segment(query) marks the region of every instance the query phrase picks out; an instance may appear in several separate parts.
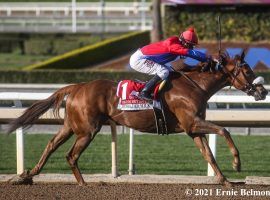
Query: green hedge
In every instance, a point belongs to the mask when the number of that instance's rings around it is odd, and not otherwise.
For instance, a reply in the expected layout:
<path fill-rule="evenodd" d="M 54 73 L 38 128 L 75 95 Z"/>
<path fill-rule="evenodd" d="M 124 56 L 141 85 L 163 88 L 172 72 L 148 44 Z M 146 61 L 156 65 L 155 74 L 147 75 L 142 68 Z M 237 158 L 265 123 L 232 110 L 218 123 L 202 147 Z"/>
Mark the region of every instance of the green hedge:
<path fill-rule="evenodd" d="M 103 39 L 101 36 L 87 33 L 50 33 L 46 34 L 42 33 L 0 33 L 0 52 L 9 53 L 18 52 L 18 49 L 22 54 L 31 55 L 57 55 L 62 54 L 67 52 L 81 47 L 99 42 Z M 114 34 L 105 34 L 103 37 L 108 38 L 115 36 Z"/>
<path fill-rule="evenodd" d="M 19 42 L 7 40 L 4 38 L 0 38 L 0 53 L 9 53 L 14 51 L 18 49 L 19 49 Z"/>
<path fill-rule="evenodd" d="M 25 49 L 24 53 L 26 54 L 33 55 L 59 55 L 84 46 L 93 44 L 101 41 L 101 37 L 99 36 L 87 35 L 83 34 L 79 35 L 72 34 L 68 34 L 59 36 L 55 34 L 50 34 L 46 35 L 42 34 L 39 34 L 35 35 L 31 35 L 33 36 L 24 42 Z"/>
<path fill-rule="evenodd" d="M 52 53 L 55 55 L 57 55 L 62 54 L 74 49 L 81 48 L 84 46 L 94 44 L 101 41 L 102 40 L 101 36 L 96 36 L 90 35 L 92 36 L 87 35 L 89 36 L 81 36 L 76 38 L 76 39 L 72 37 L 68 37 L 61 39 L 55 40 L 54 43 L 54 49 Z"/>
<path fill-rule="evenodd" d="M 26 42 L 25 43 L 25 54 L 36 55 L 51 55 L 53 51 L 53 42 L 50 40 L 32 39 Z"/>
<path fill-rule="evenodd" d="M 125 79 L 130 79 L 149 80 L 149 75 L 138 73 L 133 71 L 129 72 L 124 71 L 116 72 L 93 71 L 79 70 L 35 70 L 31 71 L 9 70 L 2 70 L 0 73 L 0 83 L 68 83 L 73 83 L 86 82 L 98 79 L 107 79 L 117 81 Z M 270 72 L 258 72 L 257 75 L 261 75 L 265 78 L 266 84 L 270 84 Z"/>
<path fill-rule="evenodd" d="M 220 6 L 212 6 L 206 5 L 202 6 L 194 5 L 192 6 L 182 5 L 180 6 L 166 6 L 165 11 L 165 26 L 164 28 L 166 36 L 174 35 L 178 35 L 180 31 L 184 30 L 190 26 L 194 26 L 198 33 L 200 40 L 216 40 L 217 24 L 216 20 L 218 15 L 221 15 L 222 35 L 223 39 L 233 41 L 248 41 L 270 40 L 270 6 L 255 5 L 251 6 L 246 5 Z"/>
<path fill-rule="evenodd" d="M 98 64 L 105 61 L 109 59 L 115 58 L 118 56 L 123 55 L 140 47 L 150 42 L 149 31 L 139 32 L 131 33 L 114 38 L 108 39 L 96 44 L 83 47 L 58 56 L 52 58 L 46 61 L 28 66 L 24 68 L 25 70 L 42 69 L 75 69 L 93 66 L 93 65 Z"/>
<path fill-rule="evenodd" d="M 125 72 L 127 71 L 119 72 L 105 72 L 97 71 L 75 70 L 35 70 L 31 71 L 11 70 L 0 70 L 0 83 L 64 83 L 73 83 L 86 82 L 98 79 L 107 79 L 117 81 L 125 79 L 133 79 L 148 80 L 149 76 L 145 74 L 134 72 Z"/>

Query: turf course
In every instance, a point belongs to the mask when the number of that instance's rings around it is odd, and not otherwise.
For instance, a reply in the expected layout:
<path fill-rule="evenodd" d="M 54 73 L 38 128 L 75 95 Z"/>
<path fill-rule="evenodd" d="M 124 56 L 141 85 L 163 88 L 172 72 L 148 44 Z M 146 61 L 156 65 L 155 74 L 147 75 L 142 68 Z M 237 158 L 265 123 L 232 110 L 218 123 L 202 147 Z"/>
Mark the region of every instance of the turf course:
<path fill-rule="evenodd" d="M 159 136 L 155 135 L 135 135 L 135 147 L 134 145 L 135 154 L 136 174 L 156 174 L 199 175 L 206 175 L 207 171 L 207 165 L 192 141 L 188 136 L 184 135 Z M 247 176 L 270 176 L 270 161 L 269 152 L 270 148 L 269 141 L 269 136 L 233 136 L 234 141 L 239 149 L 242 163 L 242 173 L 234 172 L 231 166 L 232 157 L 223 138 L 218 137 L 217 161 L 224 174 L 230 178 L 243 178 Z M 82 155 L 79 161 L 79 165 L 83 173 L 89 174 L 96 173 L 110 173 L 111 161 L 111 139 L 110 135 L 102 135 L 97 135 L 95 139 Z M 14 134 L 8 135 L 0 134 L 0 174 L 12 173 L 16 173 L 16 163 L 15 146 L 16 138 Z M 41 134 L 43 135 L 29 135 L 25 134 L 25 164 L 27 169 L 31 169 L 38 161 L 48 141 L 54 135 Z M 72 173 L 65 159 L 66 153 L 72 145 L 74 138 L 72 138 L 57 150 L 48 161 L 41 173 Z M 118 136 L 119 169 L 121 174 L 127 174 L 128 162 L 129 134 L 123 134 Z"/>

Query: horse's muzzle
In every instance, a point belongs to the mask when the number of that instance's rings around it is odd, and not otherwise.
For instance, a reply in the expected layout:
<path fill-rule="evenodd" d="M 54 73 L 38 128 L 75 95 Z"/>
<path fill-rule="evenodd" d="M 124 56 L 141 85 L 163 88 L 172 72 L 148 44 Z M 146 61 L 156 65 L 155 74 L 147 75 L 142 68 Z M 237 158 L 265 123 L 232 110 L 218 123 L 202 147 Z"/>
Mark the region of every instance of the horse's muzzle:
<path fill-rule="evenodd" d="M 265 99 L 268 93 L 268 91 L 262 86 L 264 85 L 258 85 L 257 84 L 256 89 L 253 94 L 254 97 L 256 101 L 263 100 Z"/>

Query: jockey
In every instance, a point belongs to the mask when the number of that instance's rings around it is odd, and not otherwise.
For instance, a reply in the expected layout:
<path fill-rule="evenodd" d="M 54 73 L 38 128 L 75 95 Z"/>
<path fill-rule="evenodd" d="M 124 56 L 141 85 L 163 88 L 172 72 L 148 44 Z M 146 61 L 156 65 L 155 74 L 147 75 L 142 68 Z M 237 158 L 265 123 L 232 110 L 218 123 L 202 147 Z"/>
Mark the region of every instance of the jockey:
<path fill-rule="evenodd" d="M 130 61 L 130 65 L 134 70 L 151 75 L 155 75 L 152 79 L 148 81 L 143 89 L 140 94 L 140 97 L 146 100 L 151 100 L 151 93 L 157 83 L 167 78 L 169 74 L 169 71 L 173 71 L 171 64 L 172 61 L 176 61 L 178 59 L 183 59 L 189 57 L 197 60 L 203 62 L 209 62 L 212 60 L 211 57 L 203 53 L 193 49 L 198 43 L 198 38 L 194 28 L 189 28 L 182 33 L 181 33 L 179 37 L 175 36 L 169 38 L 163 41 L 158 42 L 147 45 L 139 49 L 131 56 Z"/>

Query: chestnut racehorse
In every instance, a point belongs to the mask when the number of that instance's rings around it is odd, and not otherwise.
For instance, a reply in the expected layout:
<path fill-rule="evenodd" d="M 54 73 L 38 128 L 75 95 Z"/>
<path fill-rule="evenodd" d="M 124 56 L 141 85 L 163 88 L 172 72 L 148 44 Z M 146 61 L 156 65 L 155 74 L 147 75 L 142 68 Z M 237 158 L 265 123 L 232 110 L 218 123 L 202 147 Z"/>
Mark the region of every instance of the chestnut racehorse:
<path fill-rule="evenodd" d="M 65 97 L 66 97 L 64 124 L 57 134 L 49 141 L 38 163 L 31 171 L 27 171 L 21 174 L 17 183 L 24 183 L 32 181 L 32 177 L 40 173 L 48 158 L 56 149 L 70 138 L 74 133 L 76 136 L 76 140 L 66 157 L 74 175 L 80 185 L 85 184 L 84 180 L 78 167 L 77 162 L 81 154 L 91 142 L 104 124 L 110 124 L 114 123 L 129 127 L 143 132 L 156 133 L 156 126 L 154 114 L 152 110 L 135 111 L 123 111 L 116 109 L 119 99 L 116 95 L 116 83 L 109 80 L 97 80 L 87 83 L 81 83 L 67 86 L 58 90 L 48 98 L 44 100 L 38 101 L 26 110 L 23 115 L 10 123 L 9 133 L 20 127 L 27 127 L 32 125 L 45 112 L 52 107 L 57 114 Z M 232 86 L 252 96 L 257 100 L 261 100 L 265 99 L 268 92 L 262 85 L 262 77 L 256 78 L 253 71 L 244 60 L 244 53 L 232 59 L 226 55 L 220 56 L 221 66 L 220 70 L 200 72 L 199 67 L 195 71 L 185 72 L 185 76 L 175 72 L 170 76 L 169 83 L 162 94 L 165 104 L 165 110 L 168 121 L 167 120 L 168 132 L 174 133 L 186 132 L 193 140 L 205 159 L 212 167 L 220 184 L 230 185 L 230 182 L 224 177 L 215 160 L 209 147 L 205 134 L 214 133 L 224 137 L 233 156 L 232 166 L 236 171 L 240 171 L 241 167 L 239 152 L 234 143 L 229 132 L 224 128 L 207 121 L 205 119 L 207 104 L 208 99 L 218 91 L 226 86 Z M 188 80 L 187 75 L 192 81 Z"/>

